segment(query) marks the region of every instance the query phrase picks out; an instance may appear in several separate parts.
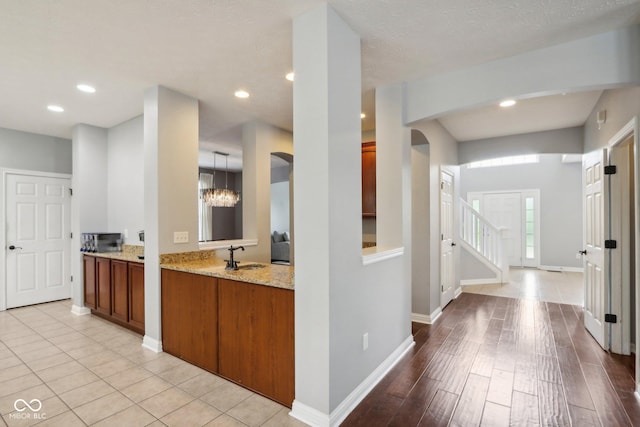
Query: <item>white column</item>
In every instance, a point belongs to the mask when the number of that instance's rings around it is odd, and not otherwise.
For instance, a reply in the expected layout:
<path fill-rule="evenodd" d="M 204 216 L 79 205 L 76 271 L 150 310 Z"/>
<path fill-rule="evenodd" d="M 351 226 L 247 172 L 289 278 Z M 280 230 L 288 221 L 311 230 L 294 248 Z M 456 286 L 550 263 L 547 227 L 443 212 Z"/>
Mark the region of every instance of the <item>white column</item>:
<path fill-rule="evenodd" d="M 71 246 L 71 268 L 73 279 L 73 286 L 72 297 L 73 303 L 72 310 L 73 314 L 89 314 L 90 310 L 84 307 L 84 292 L 82 255 L 80 251 L 82 232 L 102 232 L 107 231 L 107 163 L 108 135 L 106 129 L 84 124 L 75 125 L 72 132 L 72 183 L 73 195 L 71 199 L 71 224 L 73 236 Z"/>
<path fill-rule="evenodd" d="M 198 192 L 198 100 L 163 87 L 152 87 L 145 92 L 144 105 L 144 143 L 145 159 L 144 170 L 145 273 L 145 336 L 142 345 L 157 352 L 162 351 L 161 338 L 161 296 L 159 259 L 161 254 L 184 252 L 198 250 L 198 212 L 197 208 Z M 174 232 L 188 232 L 188 243 L 174 243 Z"/>
<path fill-rule="evenodd" d="M 293 406 L 293 415 L 319 425 L 327 425 L 336 398 L 332 398 L 331 347 L 331 305 L 337 303 L 330 300 L 331 288 L 349 277 L 335 278 L 337 263 L 358 265 L 361 254 L 361 152 L 360 133 L 361 87 L 360 39 L 329 6 L 323 5 L 295 19 L 293 30 L 293 56 L 296 79 L 294 85 L 294 213 L 296 227 L 295 320 L 296 382 L 296 399 Z"/>

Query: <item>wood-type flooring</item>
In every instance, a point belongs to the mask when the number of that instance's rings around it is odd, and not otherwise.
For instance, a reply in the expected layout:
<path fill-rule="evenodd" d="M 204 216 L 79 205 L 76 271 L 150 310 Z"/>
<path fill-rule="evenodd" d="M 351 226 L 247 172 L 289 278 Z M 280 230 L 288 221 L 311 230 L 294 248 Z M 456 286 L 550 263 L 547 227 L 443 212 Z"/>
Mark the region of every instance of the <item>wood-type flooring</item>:
<path fill-rule="evenodd" d="M 415 345 L 343 422 L 342 426 L 398 426 L 579 426 L 640 426 L 640 400 L 634 396 L 634 356 L 619 356 L 604 352 L 584 328 L 581 308 L 577 306 L 464 293 L 446 307 L 441 316 L 433 325 L 413 324 Z"/>

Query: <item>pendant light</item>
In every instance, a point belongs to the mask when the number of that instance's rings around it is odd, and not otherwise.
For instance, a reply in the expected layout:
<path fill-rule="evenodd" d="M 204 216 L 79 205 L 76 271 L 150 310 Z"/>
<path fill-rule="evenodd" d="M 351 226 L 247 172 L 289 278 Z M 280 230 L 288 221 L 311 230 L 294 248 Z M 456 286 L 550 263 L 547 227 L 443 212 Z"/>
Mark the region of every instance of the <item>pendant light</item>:
<path fill-rule="evenodd" d="M 207 206 L 214 207 L 234 207 L 240 199 L 240 195 L 238 192 L 228 189 L 228 153 L 225 153 L 214 151 L 214 163 L 213 184 L 213 188 L 204 189 L 202 193 L 202 197 Z M 216 168 L 215 164 L 217 154 L 225 157 L 225 189 L 216 188 L 215 178 Z"/>

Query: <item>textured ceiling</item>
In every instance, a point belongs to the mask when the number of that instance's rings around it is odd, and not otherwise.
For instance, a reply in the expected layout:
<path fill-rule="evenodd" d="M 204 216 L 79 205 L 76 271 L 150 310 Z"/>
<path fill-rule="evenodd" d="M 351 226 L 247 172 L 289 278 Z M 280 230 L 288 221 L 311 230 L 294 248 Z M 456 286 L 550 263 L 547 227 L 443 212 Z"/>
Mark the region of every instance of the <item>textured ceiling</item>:
<path fill-rule="evenodd" d="M 291 69 L 291 22 L 294 17 L 327 1 L 319 0 L 0 0 L 0 127 L 15 129 L 69 138 L 73 124 L 82 123 L 110 127 L 143 113 L 143 90 L 155 85 L 163 85 L 200 99 L 200 133 L 203 150 L 208 151 L 214 143 L 237 144 L 238 126 L 247 120 L 258 119 L 286 129 L 292 128 L 292 84 L 283 78 Z M 362 37 L 363 53 L 363 109 L 367 114 L 362 127 L 370 130 L 375 122 L 373 88 L 379 85 L 433 75 L 628 25 L 640 18 L 640 0 L 333 0 L 329 2 Z M 74 87 L 81 82 L 93 83 L 98 91 L 92 95 L 80 93 Z M 251 92 L 251 98 L 242 101 L 233 97 L 233 92 L 241 86 Z M 48 103 L 62 104 L 67 110 L 60 115 L 45 110 Z"/>

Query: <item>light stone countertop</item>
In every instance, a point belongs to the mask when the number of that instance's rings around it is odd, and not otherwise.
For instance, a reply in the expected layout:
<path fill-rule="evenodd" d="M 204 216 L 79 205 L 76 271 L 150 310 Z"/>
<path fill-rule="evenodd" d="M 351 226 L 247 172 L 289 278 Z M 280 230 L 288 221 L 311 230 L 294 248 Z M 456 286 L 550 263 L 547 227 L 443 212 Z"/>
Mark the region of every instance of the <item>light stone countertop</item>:
<path fill-rule="evenodd" d="M 294 290 L 294 268 L 290 266 L 247 261 L 238 261 L 239 270 L 225 270 L 225 261 L 218 258 L 161 263 L 160 267 L 167 269 L 209 276 L 226 279 L 239 281 L 291 290 Z M 242 265 L 263 265 L 263 268 L 253 269 L 242 269 Z"/>
<path fill-rule="evenodd" d="M 84 255 L 96 257 L 112 259 L 131 262 L 144 263 L 144 259 L 139 259 L 137 253 L 125 252 L 107 252 L 99 253 L 83 252 Z"/>

